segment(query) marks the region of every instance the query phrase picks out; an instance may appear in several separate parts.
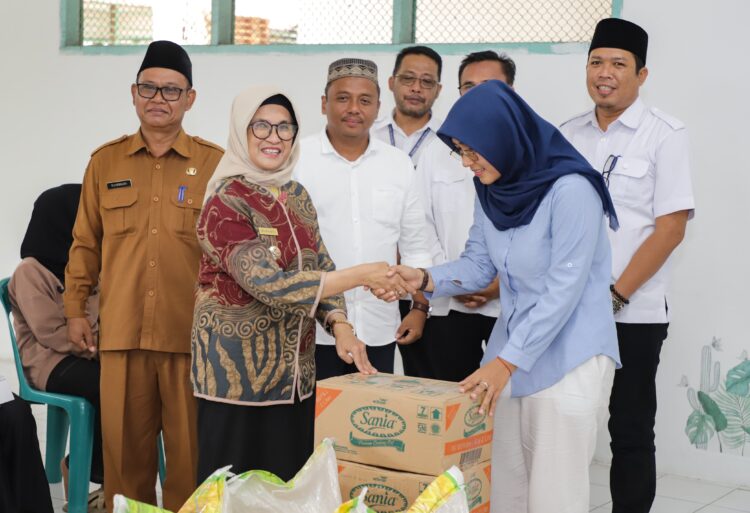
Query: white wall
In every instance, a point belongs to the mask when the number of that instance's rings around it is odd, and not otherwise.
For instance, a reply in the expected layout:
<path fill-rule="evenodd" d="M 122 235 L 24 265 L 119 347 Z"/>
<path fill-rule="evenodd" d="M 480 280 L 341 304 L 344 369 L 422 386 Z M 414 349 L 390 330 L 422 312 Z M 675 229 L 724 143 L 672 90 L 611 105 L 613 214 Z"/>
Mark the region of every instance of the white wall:
<path fill-rule="evenodd" d="M 745 34 L 750 4 L 742 0 L 717 0 L 711 3 L 670 0 L 625 0 L 623 16 L 644 26 L 650 34 L 649 78 L 641 93 L 647 102 L 684 120 L 691 129 L 693 177 L 698 206 L 696 218 L 689 224 L 687 238 L 676 254 L 670 308 L 672 323 L 659 370 L 660 408 L 657 423 L 658 470 L 735 483 L 750 484 L 750 457 L 719 453 L 715 437 L 706 452 L 692 447 L 684 434 L 685 422 L 692 410 L 686 398 L 686 388 L 678 386 L 684 374 L 692 387 L 700 382 L 701 348 L 715 336 L 722 339 L 723 351 L 712 350 L 714 361 L 720 360 L 724 376 L 742 350 L 750 350 L 745 320 L 750 314 L 750 271 L 746 265 L 750 251 L 745 209 L 750 183 L 747 131 L 743 130 L 748 118 L 747 86 L 750 81 Z M 55 1 L 0 2 L 0 150 L 4 198 L 0 206 L 0 275 L 10 275 L 18 260 L 18 250 L 34 200 L 41 190 L 65 182 L 80 181 L 90 152 L 104 142 L 138 128 L 128 91 L 142 55 L 87 55 L 59 50 L 60 32 L 59 7 Z M 344 54 L 282 55 L 284 54 L 193 53 L 197 103 L 186 119 L 187 131 L 222 144 L 226 141 L 229 105 L 233 96 L 249 84 L 273 81 L 289 87 L 302 111 L 303 134 L 318 130 L 324 125 L 318 106 L 327 64 Z M 556 124 L 590 106 L 584 86 L 585 49 L 570 53 L 543 55 L 512 52 L 519 67 L 516 89 L 543 115 Z M 445 58 L 444 93 L 435 110 L 442 116 L 456 96 L 456 73 L 460 55 Z M 381 78 L 389 73 L 395 57 L 391 52 L 367 55 L 381 66 Z M 1 328 L 0 357 L 10 357 L 6 334 Z M 608 458 L 604 441 L 598 454 L 601 459 Z M 385 95 L 383 108 L 390 109 L 392 102 Z"/>

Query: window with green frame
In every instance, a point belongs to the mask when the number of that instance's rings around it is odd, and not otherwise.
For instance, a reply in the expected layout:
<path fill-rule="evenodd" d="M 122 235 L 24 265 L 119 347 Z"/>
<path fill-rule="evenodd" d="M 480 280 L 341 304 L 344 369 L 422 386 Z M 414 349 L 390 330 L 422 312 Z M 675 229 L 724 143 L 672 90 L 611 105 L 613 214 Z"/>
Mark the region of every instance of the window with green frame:
<path fill-rule="evenodd" d="M 94 0 L 62 0 L 63 47 L 119 47 L 145 44 L 154 39 L 169 39 L 185 45 L 209 46 L 268 47 L 278 50 L 305 47 L 328 48 L 341 45 L 427 44 L 431 45 L 492 44 L 519 45 L 580 43 L 588 40 L 597 22 L 602 18 L 619 15 L 623 0 L 281 0 Z"/>

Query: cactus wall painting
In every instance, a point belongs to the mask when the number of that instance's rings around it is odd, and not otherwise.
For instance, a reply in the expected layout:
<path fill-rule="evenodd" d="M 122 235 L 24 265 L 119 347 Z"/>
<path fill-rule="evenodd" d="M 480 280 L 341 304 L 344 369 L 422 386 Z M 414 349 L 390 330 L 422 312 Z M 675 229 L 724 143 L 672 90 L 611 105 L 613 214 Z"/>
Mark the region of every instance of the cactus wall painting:
<path fill-rule="evenodd" d="M 686 422 L 685 433 L 689 440 L 697 449 L 710 450 L 750 457 L 750 361 L 745 350 L 739 357 L 740 363 L 731 367 L 724 377 L 721 373 L 721 363 L 713 360 L 713 351 L 721 351 L 720 339 L 714 338 L 711 344 L 702 347 L 700 384 L 698 390 L 688 386 L 687 395 L 688 401 L 693 410 Z M 680 386 L 687 386 L 687 379 L 684 375 Z"/>

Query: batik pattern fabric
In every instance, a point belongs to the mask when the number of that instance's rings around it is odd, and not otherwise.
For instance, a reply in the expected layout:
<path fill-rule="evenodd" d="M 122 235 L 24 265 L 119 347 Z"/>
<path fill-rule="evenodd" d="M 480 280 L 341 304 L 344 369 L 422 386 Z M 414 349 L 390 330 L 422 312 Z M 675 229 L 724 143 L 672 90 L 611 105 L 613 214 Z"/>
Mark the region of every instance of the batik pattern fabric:
<path fill-rule="evenodd" d="M 325 325 L 329 314 L 346 311 L 342 294 L 320 300 L 326 272 L 336 269 L 320 237 L 315 209 L 307 192 L 299 183 L 291 181 L 279 188 L 277 194 L 242 177 L 232 177 L 223 181 L 204 205 L 197 228 L 198 239 L 203 251 L 199 273 L 192 332 L 192 379 L 195 395 L 204 399 L 251 405 L 268 405 L 294 402 L 296 392 L 301 400 L 311 396 L 315 386 L 315 319 Z"/>

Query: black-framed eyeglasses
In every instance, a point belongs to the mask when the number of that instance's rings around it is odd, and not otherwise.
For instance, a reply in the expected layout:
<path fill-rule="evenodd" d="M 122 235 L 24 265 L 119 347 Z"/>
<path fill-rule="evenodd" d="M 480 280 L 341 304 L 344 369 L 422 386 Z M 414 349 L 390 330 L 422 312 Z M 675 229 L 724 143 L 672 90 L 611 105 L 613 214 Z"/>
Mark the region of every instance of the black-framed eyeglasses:
<path fill-rule="evenodd" d="M 284 122 L 276 124 L 272 124 L 266 121 L 260 120 L 249 125 L 254 136 L 259 139 L 264 140 L 271 136 L 270 135 L 275 127 L 279 139 L 286 141 L 292 140 L 296 134 L 298 129 L 297 125 L 290 123 Z"/>
<path fill-rule="evenodd" d="M 410 86 L 414 85 L 417 80 L 419 80 L 420 86 L 424 89 L 433 89 L 438 85 L 438 81 L 431 78 L 420 78 L 413 75 L 394 75 L 399 81 L 402 84 L 406 86 Z"/>
<path fill-rule="evenodd" d="M 188 91 L 190 88 L 183 89 L 175 86 L 169 86 L 159 87 L 155 85 L 146 83 L 137 83 L 136 85 L 139 96 L 148 99 L 153 99 L 160 91 L 162 98 L 166 101 L 177 101 L 181 96 L 183 91 Z"/>
<path fill-rule="evenodd" d="M 465 157 L 474 162 L 477 162 L 478 158 L 477 153 L 472 150 L 465 150 L 459 149 L 450 152 L 451 157 L 459 161 L 463 161 L 464 156 Z"/>
<path fill-rule="evenodd" d="M 467 82 L 458 86 L 458 90 L 462 93 L 464 93 L 471 89 L 479 84 L 472 82 Z"/>
<path fill-rule="evenodd" d="M 614 170 L 618 161 L 621 156 L 619 155 L 614 155 L 610 154 L 606 160 L 602 170 L 602 175 L 604 179 L 606 186 L 609 187 L 609 181 L 611 172 Z"/>

